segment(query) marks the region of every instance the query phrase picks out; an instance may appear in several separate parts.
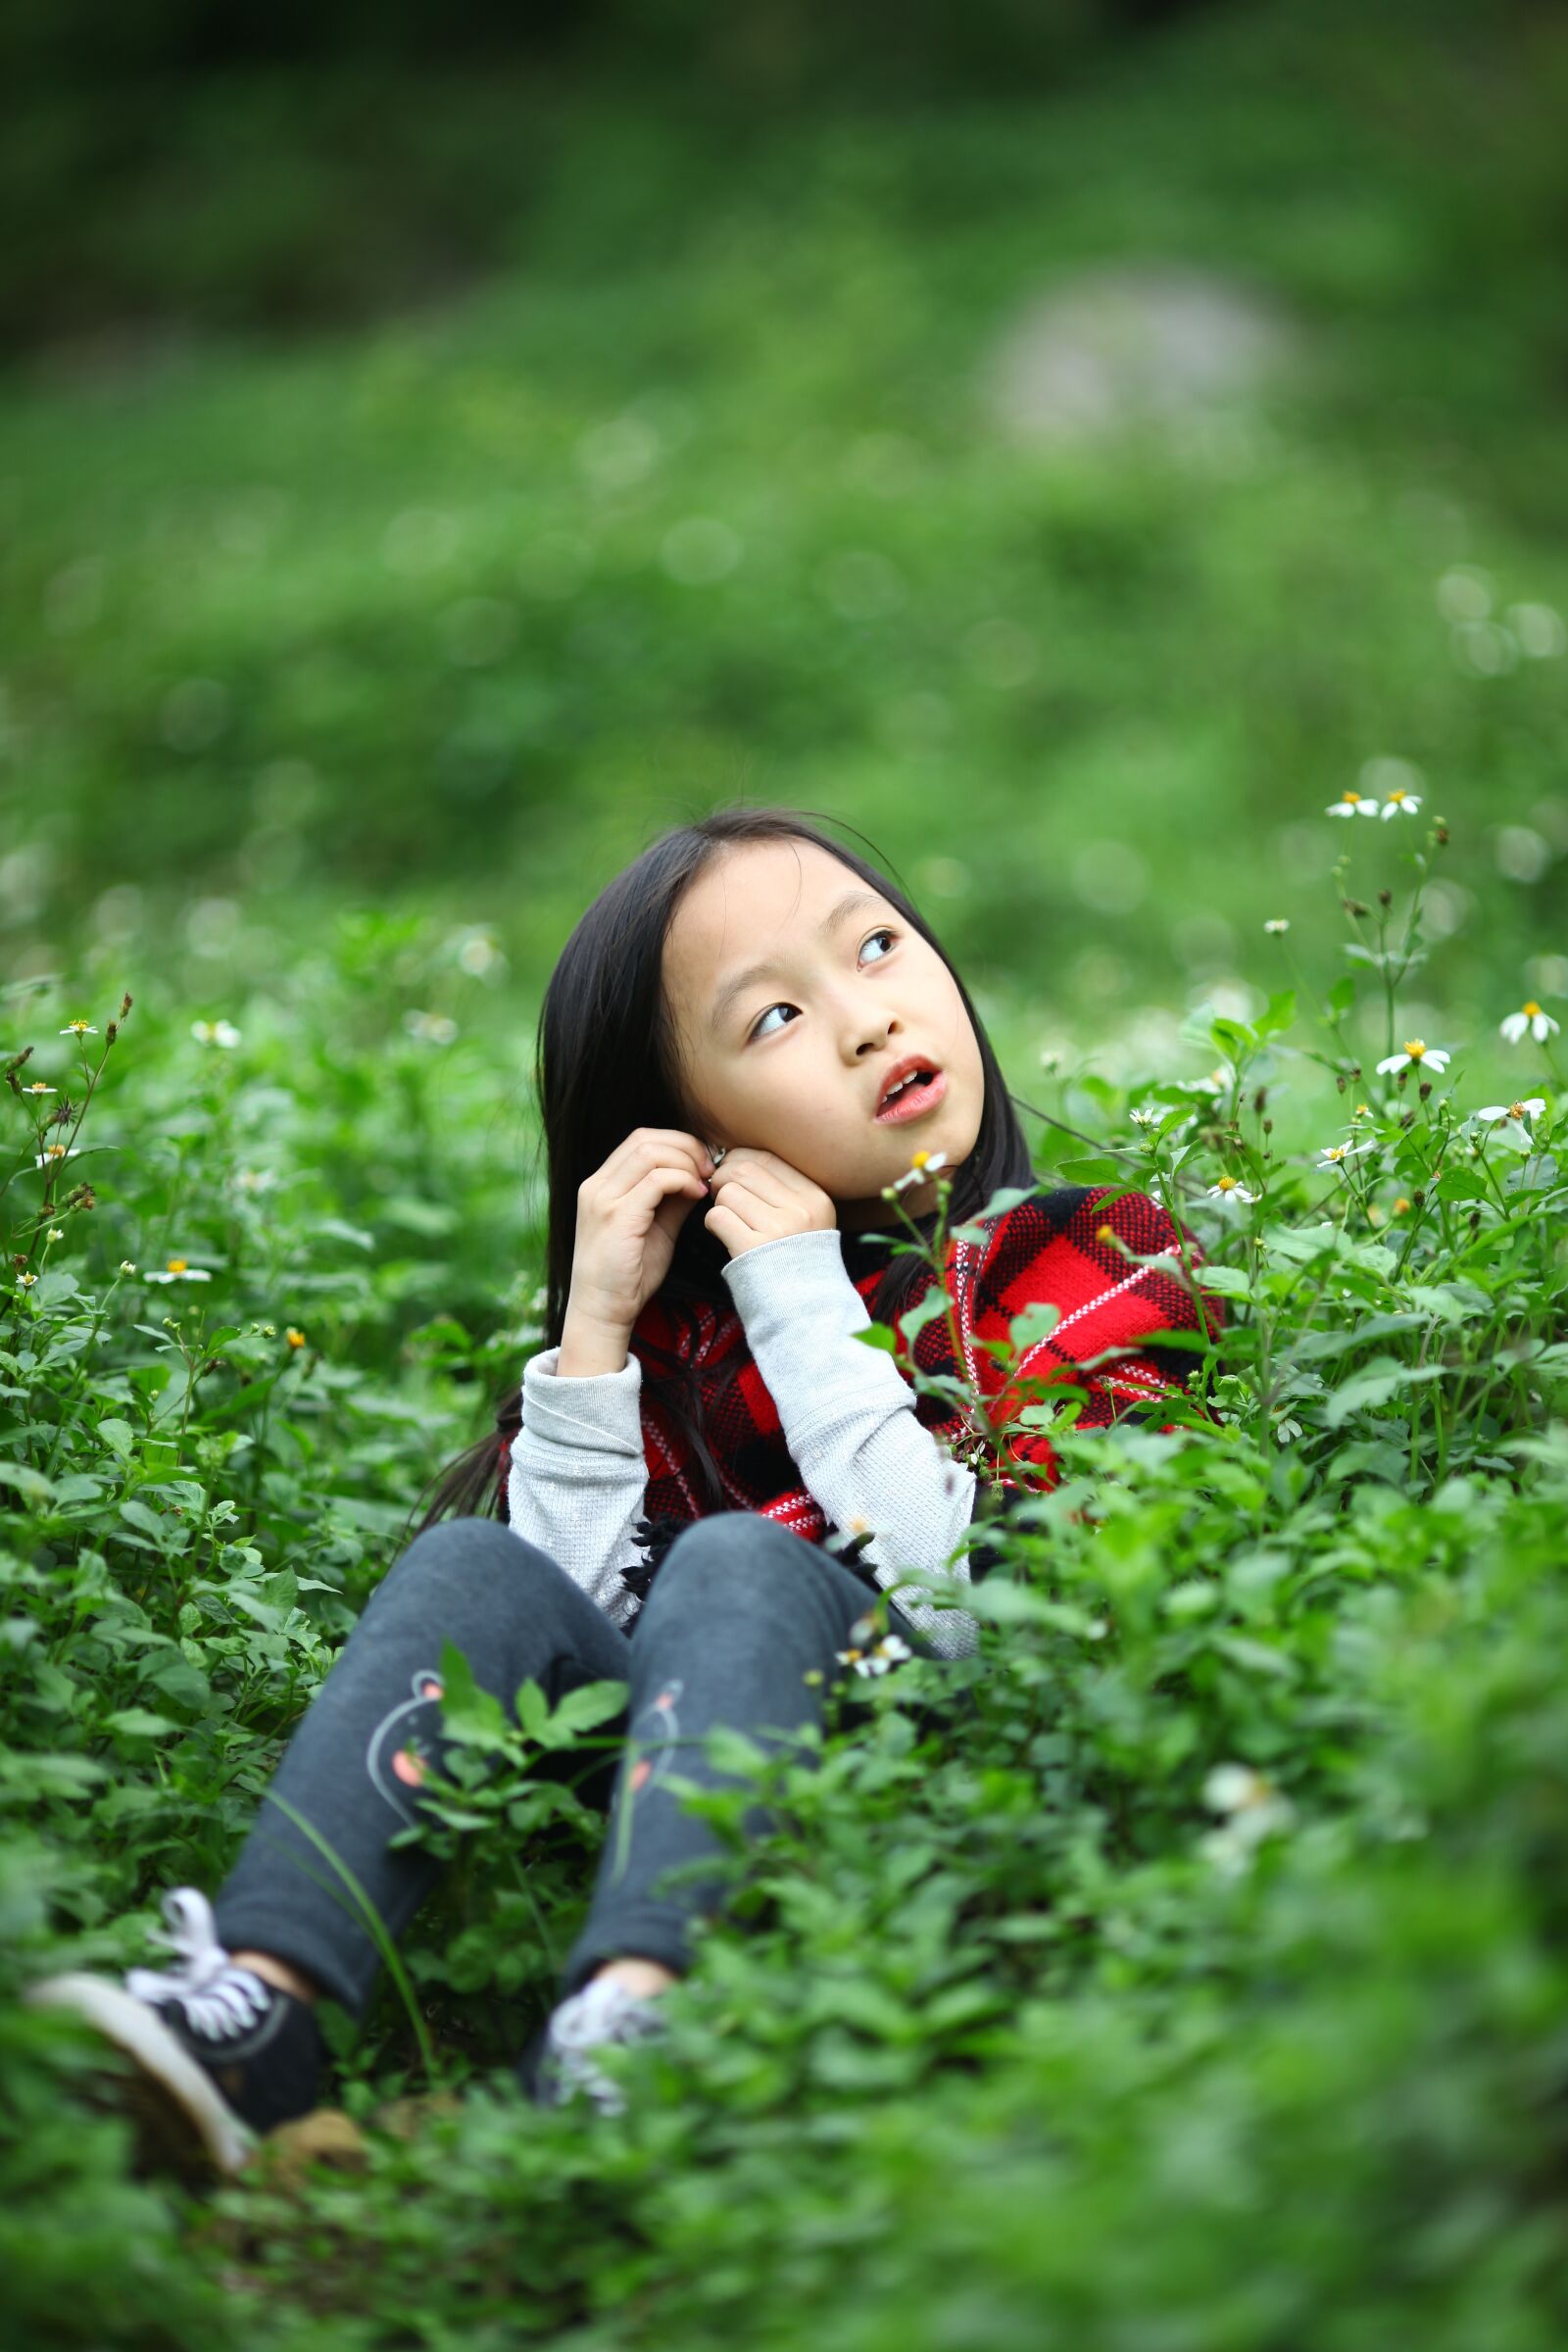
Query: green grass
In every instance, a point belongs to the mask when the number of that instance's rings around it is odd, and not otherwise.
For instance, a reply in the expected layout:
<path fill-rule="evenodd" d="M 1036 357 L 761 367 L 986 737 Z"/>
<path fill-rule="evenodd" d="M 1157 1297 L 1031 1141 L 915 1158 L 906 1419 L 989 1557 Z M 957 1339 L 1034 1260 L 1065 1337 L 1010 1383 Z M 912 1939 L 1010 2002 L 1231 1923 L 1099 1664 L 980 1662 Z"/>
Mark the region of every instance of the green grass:
<path fill-rule="evenodd" d="M 1448 9 L 1420 43 L 1341 11 L 1203 15 L 1046 94 L 728 125 L 571 90 L 505 268 L 443 307 L 281 343 L 238 264 L 223 328 L 95 372 L 39 358 L 4 390 L 6 1060 L 13 1056 L 0 1348 L 0 2263 L 22 2343 L 285 2352 L 658 2344 L 1233 2352 L 1560 2343 L 1568 1753 L 1560 1037 L 1509 1046 L 1496 1024 L 1529 993 L 1562 1013 L 1565 661 L 1521 652 L 1516 605 L 1568 606 L 1553 206 L 1561 207 L 1559 29 L 1521 11 L 1504 42 Z M 468 1715 L 447 1880 L 415 1927 L 359 2040 L 330 2010 L 335 2098 L 363 2127 L 361 2170 L 267 2168 L 211 2201 L 130 2178 L 125 2130 L 88 2103 L 85 2044 L 14 1997 L 46 1968 L 139 1962 L 162 1886 L 220 1883 L 291 1730 L 405 1536 L 421 1490 L 537 1346 L 542 1206 L 528 1064 L 538 991 L 586 898 L 661 824 L 741 790 L 841 814 L 892 857 L 975 988 L 1048 1176 L 1160 1185 L 1204 1244 L 1229 1326 L 1197 1381 L 1211 1415 L 1181 1435 L 1057 1433 L 1066 1474 L 986 1588 L 975 1716 L 958 1739 L 917 1720 L 933 1668 L 901 1667 L 829 1726 L 817 1770 L 765 1765 L 781 1827 L 743 1844 L 744 1792 L 703 1800 L 735 1829 L 734 1891 L 619 2124 L 529 2109 L 508 2074 L 581 1917 L 605 1827 L 532 1766 L 592 1728 Z M 1297 320 L 1301 366 L 1202 428 L 1046 453 L 999 437 L 978 387 L 996 333 L 1041 283 L 1147 251 L 1245 277 Z M 1324 808 L 1377 756 L 1420 768 L 1420 817 L 1337 823 Z M 1456 565 L 1485 572 L 1497 637 L 1454 640 L 1436 588 Z M 1374 1067 L 1411 1033 L 1455 1052 L 1430 1091 Z M 91 1096 L 45 1215 L 41 1118 Z M 165 318 L 207 280 L 166 211 Z M 418 99 L 450 141 L 472 98 L 438 78 Z M 1545 1108 L 1517 1129 L 1478 1115 L 1528 1094 Z M 1209 1192 L 1223 1172 L 1261 1197 L 1237 1214 Z M 152 1285 L 172 1256 L 213 1279 Z"/>

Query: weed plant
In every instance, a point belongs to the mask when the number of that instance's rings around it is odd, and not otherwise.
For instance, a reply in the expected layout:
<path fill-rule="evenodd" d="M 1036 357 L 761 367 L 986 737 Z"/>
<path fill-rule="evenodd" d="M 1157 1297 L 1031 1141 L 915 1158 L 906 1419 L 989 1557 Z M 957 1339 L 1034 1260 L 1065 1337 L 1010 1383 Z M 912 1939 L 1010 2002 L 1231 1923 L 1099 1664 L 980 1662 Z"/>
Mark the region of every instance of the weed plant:
<path fill-rule="evenodd" d="M 969 1593 L 981 1653 L 851 1677 L 805 1752 L 765 1755 L 737 1734 L 710 1736 L 736 1787 L 687 1795 L 725 1837 L 729 1899 L 668 2001 L 669 2036 L 618 2059 L 637 2090 L 624 2118 L 531 2109 L 509 2073 L 583 1912 L 606 1823 L 578 1794 L 620 1686 L 501 1707 L 450 1647 L 443 1661 L 454 1759 L 415 1836 L 451 1859 L 358 2036 L 328 2003 L 334 2098 L 359 2129 L 336 2165 L 269 2149 L 240 2182 L 205 2200 L 132 2174 L 127 2128 L 88 2097 L 88 2037 L 16 1998 L 46 1968 L 142 1958 L 163 1885 L 220 1883 L 289 1735 L 408 1530 L 419 1490 L 540 1339 L 538 1228 L 499 1308 L 493 1272 L 529 1223 L 484 1072 L 410 1031 L 378 1036 L 367 1010 L 410 937 L 381 917 L 350 919 L 244 1021 L 146 1021 L 131 993 L 79 1008 L 50 982 L 12 990 L 0 1469 L 4 1748 L 0 1755 L 0 2258 L 18 2345 L 316 2347 L 745 2345 L 1033 2349 L 1059 2336 L 1148 2352 L 1367 2352 L 1397 2334 L 1444 2352 L 1562 2342 L 1568 2070 L 1567 1355 L 1557 1023 L 1538 1004 L 1501 1020 L 1511 1099 L 1477 1102 L 1456 1042 L 1411 1035 L 1400 1006 L 1428 952 L 1421 910 L 1447 828 L 1398 799 L 1348 814 L 1336 890 L 1350 929 L 1341 974 L 1318 986 L 1319 947 L 1250 1022 L 1203 1009 L 1187 1026 L 1200 1074 L 1078 1081 L 1041 1139 L 1039 1178 L 1152 1190 L 1192 1237 L 1185 1275 L 1226 1310 L 1165 1420 L 1079 1434 L 1069 1394 L 1042 1386 L 1016 1418 L 1050 1431 L 1061 1476 L 1002 1529 L 1003 1564 Z M 1276 1109 L 1330 1104 L 1311 1149 L 1281 1146 Z M 760 1842 L 741 1828 L 760 1793 L 777 1824 Z"/>

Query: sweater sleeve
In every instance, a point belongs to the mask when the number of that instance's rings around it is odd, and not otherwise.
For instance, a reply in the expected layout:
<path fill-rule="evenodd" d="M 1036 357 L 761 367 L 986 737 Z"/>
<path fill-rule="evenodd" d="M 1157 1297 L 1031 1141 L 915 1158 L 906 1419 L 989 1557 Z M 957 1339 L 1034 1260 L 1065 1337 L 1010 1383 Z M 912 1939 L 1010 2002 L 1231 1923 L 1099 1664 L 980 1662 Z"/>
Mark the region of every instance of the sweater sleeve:
<path fill-rule="evenodd" d="M 958 1657 L 978 1650 L 978 1629 L 968 1613 L 920 1601 L 900 1576 L 914 1574 L 934 1592 L 961 1590 L 969 1584 L 968 1562 L 951 1558 L 970 1524 L 977 1483 L 974 1473 L 956 1463 L 916 1416 L 916 1395 L 889 1353 L 861 1345 L 854 1335 L 870 1327 L 871 1317 L 844 1263 L 839 1235 L 836 1228 L 779 1238 L 730 1259 L 723 1272 L 760 1373 L 776 1405 L 788 1448 L 813 1499 L 840 1530 L 871 1530 L 863 1555 L 880 1585 L 940 1656 Z"/>
<path fill-rule="evenodd" d="M 615 1373 L 564 1378 L 558 1374 L 560 1346 L 533 1356 L 524 1367 L 521 1425 L 512 1445 L 507 1498 L 511 1529 L 551 1555 L 622 1631 L 638 1608 L 635 1594 L 620 1583 L 621 1570 L 640 1557 L 633 1531 L 644 1509 L 647 1472 L 640 1417 L 641 1364 L 635 1354 Z"/>

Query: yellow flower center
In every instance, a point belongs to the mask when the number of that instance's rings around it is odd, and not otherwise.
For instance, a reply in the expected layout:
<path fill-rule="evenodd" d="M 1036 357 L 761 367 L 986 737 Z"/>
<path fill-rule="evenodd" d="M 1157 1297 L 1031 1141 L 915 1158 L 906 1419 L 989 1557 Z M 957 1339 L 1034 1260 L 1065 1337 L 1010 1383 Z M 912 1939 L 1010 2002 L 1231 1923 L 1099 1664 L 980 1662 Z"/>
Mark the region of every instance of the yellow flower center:
<path fill-rule="evenodd" d="M 1342 796 L 1344 802 L 1351 806 L 1357 805 L 1362 797 L 1355 789 L 1347 789 Z"/>
<path fill-rule="evenodd" d="M 1113 1228 L 1103 1223 L 1097 1228 L 1095 1238 L 1098 1244 L 1102 1246 L 1113 1246 L 1117 1238 Z"/>
<path fill-rule="evenodd" d="M 1521 1119 L 1528 1115 L 1524 1102 L 1516 1101 L 1509 1105 L 1509 1114 L 1516 1119 Z"/>
<path fill-rule="evenodd" d="M 1220 1176 L 1217 1181 L 1217 1189 L 1225 1193 L 1238 1188 L 1239 1180 L 1228 1174 Z"/>
<path fill-rule="evenodd" d="M 44 1156 L 55 1160 L 64 1156 L 67 1147 L 57 1143 L 45 1147 Z"/>
<path fill-rule="evenodd" d="M 918 1169 L 924 1167 L 930 1155 L 927 1151 L 921 1150 L 914 1152 L 911 1159 L 911 1167 Z"/>
<path fill-rule="evenodd" d="M 306 1344 L 305 1335 L 295 1327 L 288 1327 L 285 1334 L 288 1345 L 292 1348 L 300 1348 Z"/>
<path fill-rule="evenodd" d="M 178 1257 L 171 1257 L 167 1262 L 166 1270 L 172 1273 L 180 1273 L 187 1270 L 188 1261 Z"/>
<path fill-rule="evenodd" d="M 1405 788 L 1395 788 L 1386 796 L 1390 802 L 1396 805 L 1402 804 L 1409 796 Z"/>
<path fill-rule="evenodd" d="M 1413 1060 L 1418 1060 L 1423 1057 L 1427 1050 L 1422 1039 L 1408 1040 L 1404 1041 L 1404 1052 Z"/>
<path fill-rule="evenodd" d="M 1520 1008 L 1525 1016 L 1532 1018 L 1539 1016 L 1542 1008 L 1536 1001 L 1529 1001 Z"/>
<path fill-rule="evenodd" d="M 1394 1213 L 1397 1215 L 1408 1213 L 1411 1205 L 1409 1199 L 1401 1196 L 1397 1198 L 1394 1203 Z"/>

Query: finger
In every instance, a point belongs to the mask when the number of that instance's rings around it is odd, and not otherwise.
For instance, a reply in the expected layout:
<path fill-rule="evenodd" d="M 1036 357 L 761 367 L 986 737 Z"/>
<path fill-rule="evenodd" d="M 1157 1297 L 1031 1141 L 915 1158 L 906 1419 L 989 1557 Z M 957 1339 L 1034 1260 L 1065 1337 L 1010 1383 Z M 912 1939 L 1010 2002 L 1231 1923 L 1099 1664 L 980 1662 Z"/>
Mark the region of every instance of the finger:
<path fill-rule="evenodd" d="M 756 1230 L 747 1224 L 744 1219 L 721 1203 L 714 1201 L 704 1214 L 704 1226 L 727 1249 L 733 1252 L 738 1244 L 756 1240 Z"/>
<path fill-rule="evenodd" d="M 769 1212 L 775 1210 L 779 1204 L 767 1202 L 742 1182 L 733 1184 L 720 1192 L 716 1177 L 713 1186 L 713 1205 L 732 1215 L 749 1233 L 759 1232 L 770 1221 Z"/>
<path fill-rule="evenodd" d="M 717 1195 L 727 1186 L 747 1189 L 755 1200 L 767 1202 L 775 1208 L 784 1208 L 800 1198 L 798 1191 L 794 1193 L 766 1168 L 758 1166 L 754 1160 L 749 1160 L 739 1167 L 732 1168 L 731 1160 L 727 1157 L 714 1172 L 712 1182 Z"/>
<path fill-rule="evenodd" d="M 606 1169 L 670 1162 L 677 1159 L 685 1160 L 701 1175 L 706 1174 L 710 1155 L 700 1140 L 686 1131 L 656 1128 L 643 1128 L 631 1132 L 605 1162 Z"/>
<path fill-rule="evenodd" d="M 706 1197 L 707 1189 L 703 1179 L 690 1168 L 666 1166 L 651 1169 L 620 1198 L 623 1202 L 656 1211 L 668 1195 L 683 1192 L 693 1200 Z"/>

